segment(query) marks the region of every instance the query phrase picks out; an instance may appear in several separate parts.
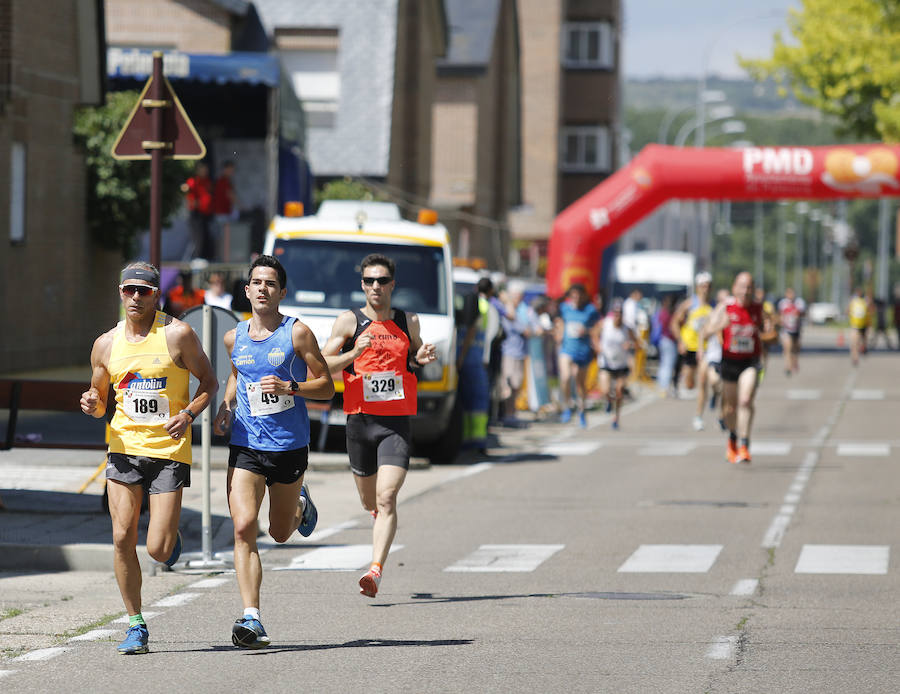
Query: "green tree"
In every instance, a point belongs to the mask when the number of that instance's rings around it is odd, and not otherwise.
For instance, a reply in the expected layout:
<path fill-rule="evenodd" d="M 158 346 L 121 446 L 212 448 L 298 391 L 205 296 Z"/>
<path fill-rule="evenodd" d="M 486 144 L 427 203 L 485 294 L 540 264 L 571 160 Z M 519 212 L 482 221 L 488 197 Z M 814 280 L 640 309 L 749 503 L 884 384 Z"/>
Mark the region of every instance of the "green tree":
<path fill-rule="evenodd" d="M 381 201 L 387 200 L 387 198 L 374 189 L 362 182 L 346 177 L 345 178 L 328 182 L 320 189 L 316 189 L 314 197 L 317 205 L 326 200 L 358 200 Z"/>
<path fill-rule="evenodd" d="M 797 98 L 827 114 L 837 117 L 843 130 L 858 137 L 900 142 L 900 57 L 900 0 L 802 0 L 802 9 L 789 10 L 789 28 L 794 40 L 788 44 L 780 32 L 776 33 L 772 57 L 760 60 L 742 60 L 741 64 L 758 80 L 770 77 L 793 91 Z"/>
<path fill-rule="evenodd" d="M 107 249 L 118 249 L 127 257 L 132 254 L 137 232 L 149 227 L 150 211 L 150 161 L 115 160 L 111 155 L 111 150 L 138 97 L 138 92 L 108 92 L 105 106 L 82 108 L 75 113 L 74 137 L 84 152 L 87 169 L 87 204 L 88 226 L 95 241 Z M 179 186 L 191 174 L 192 162 L 166 159 L 163 168 L 162 207 L 162 222 L 165 226 L 184 200 Z"/>

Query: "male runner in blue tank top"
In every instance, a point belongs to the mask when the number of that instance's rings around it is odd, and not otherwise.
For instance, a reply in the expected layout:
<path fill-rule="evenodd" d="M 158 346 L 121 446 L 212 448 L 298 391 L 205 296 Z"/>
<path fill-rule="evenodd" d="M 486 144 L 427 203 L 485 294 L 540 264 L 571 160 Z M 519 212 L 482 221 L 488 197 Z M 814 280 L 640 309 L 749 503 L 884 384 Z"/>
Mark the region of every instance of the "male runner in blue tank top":
<path fill-rule="evenodd" d="M 242 617 L 232 626 L 232 640 L 235 646 L 254 649 L 266 647 L 270 641 L 261 623 L 259 614 L 262 571 L 257 545 L 258 513 L 267 486 L 269 491 L 269 534 L 276 542 L 285 543 L 297 528 L 303 536 L 310 536 L 315 526 L 318 515 L 302 480 L 308 464 L 309 418 L 303 397 L 328 400 L 335 393 L 332 378 L 310 329 L 298 320 L 280 314 L 279 305 L 286 293 L 286 273 L 279 261 L 271 256 L 260 256 L 250 266 L 249 283 L 245 290 L 252 309 L 251 317 L 226 334 L 223 341 L 232 361 L 232 372 L 227 383 L 224 399 L 214 423 L 215 433 L 223 435 L 231 422 L 231 434 L 227 490 L 229 507 L 234 526 L 234 563 L 244 608 Z"/>

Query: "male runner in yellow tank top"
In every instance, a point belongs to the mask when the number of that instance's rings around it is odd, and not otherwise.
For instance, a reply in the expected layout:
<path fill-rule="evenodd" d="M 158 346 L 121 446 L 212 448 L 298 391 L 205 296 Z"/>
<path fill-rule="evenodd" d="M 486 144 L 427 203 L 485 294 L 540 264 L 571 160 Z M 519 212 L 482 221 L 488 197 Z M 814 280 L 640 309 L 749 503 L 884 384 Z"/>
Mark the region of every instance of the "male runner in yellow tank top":
<path fill-rule="evenodd" d="M 141 570 L 136 550 L 143 493 L 149 493 L 150 518 L 146 543 L 150 557 L 173 566 L 181 551 L 181 538 L 178 530 L 183 488 L 190 485 L 191 443 L 191 423 L 209 403 L 218 386 L 215 374 L 193 330 L 185 323 L 157 310 L 160 282 L 157 268 L 139 261 L 123 268 L 119 291 L 126 318 L 96 340 L 91 353 L 91 387 L 81 396 L 81 411 L 98 418 L 106 416 L 109 385 L 115 389 L 116 411 L 111 423 L 106 476 L 114 546 L 114 569 L 122 597 L 129 616 L 129 628 L 125 640 L 117 647 L 120 654 L 148 653 L 148 632 L 141 611 Z M 200 381 L 193 400 L 189 400 L 188 386 L 190 373 Z"/>

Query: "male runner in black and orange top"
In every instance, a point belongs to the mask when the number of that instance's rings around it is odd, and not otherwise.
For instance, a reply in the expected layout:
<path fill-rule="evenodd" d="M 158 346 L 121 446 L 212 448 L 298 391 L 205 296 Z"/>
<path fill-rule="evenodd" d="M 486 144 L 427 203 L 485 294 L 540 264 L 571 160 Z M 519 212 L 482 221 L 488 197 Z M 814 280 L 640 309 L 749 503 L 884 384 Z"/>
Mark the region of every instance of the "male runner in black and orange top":
<path fill-rule="evenodd" d="M 369 254 L 361 262 L 362 288 L 366 297 L 366 306 L 341 313 L 336 320 L 331 335 L 322 351 L 332 372 L 343 370 L 347 447 L 351 467 L 363 507 L 374 515 L 372 565 L 359 581 L 361 594 L 376 597 L 384 564 L 397 529 L 397 496 L 409 466 L 410 416 L 417 412 L 417 379 L 411 370 L 436 360 L 435 345 L 422 343 L 418 315 L 391 308 L 391 295 L 394 288 L 395 265 L 391 259 L 381 254 Z"/>

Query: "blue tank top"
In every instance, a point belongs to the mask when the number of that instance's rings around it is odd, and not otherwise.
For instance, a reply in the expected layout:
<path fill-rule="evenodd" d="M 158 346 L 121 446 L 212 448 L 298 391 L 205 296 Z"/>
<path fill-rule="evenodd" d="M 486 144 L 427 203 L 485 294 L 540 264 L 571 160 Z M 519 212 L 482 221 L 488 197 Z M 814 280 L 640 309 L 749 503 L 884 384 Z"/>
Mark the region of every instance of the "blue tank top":
<path fill-rule="evenodd" d="M 284 317 L 280 326 L 266 339 L 257 342 L 249 337 L 249 320 L 239 323 L 235 330 L 235 340 L 231 358 L 237 372 L 237 406 L 232 427 L 231 444 L 263 451 L 286 451 L 305 447 L 309 444 L 310 436 L 309 418 L 305 402 L 302 397 L 286 395 L 269 395 L 261 393 L 258 384 L 262 377 L 273 374 L 282 380 L 307 381 L 307 364 L 296 355 L 292 341 L 292 329 L 296 318 Z"/>
<path fill-rule="evenodd" d="M 560 347 L 560 351 L 570 356 L 577 361 L 583 361 L 591 358 L 592 352 L 591 340 L 589 332 L 599 319 L 600 315 L 596 308 L 590 302 L 580 309 L 565 301 L 559 305 L 559 314 L 564 322 L 564 336 Z"/>

